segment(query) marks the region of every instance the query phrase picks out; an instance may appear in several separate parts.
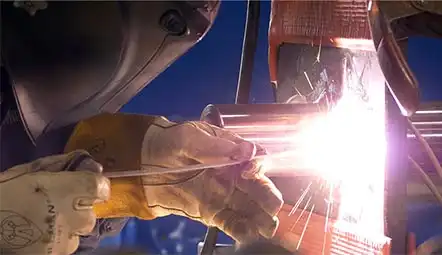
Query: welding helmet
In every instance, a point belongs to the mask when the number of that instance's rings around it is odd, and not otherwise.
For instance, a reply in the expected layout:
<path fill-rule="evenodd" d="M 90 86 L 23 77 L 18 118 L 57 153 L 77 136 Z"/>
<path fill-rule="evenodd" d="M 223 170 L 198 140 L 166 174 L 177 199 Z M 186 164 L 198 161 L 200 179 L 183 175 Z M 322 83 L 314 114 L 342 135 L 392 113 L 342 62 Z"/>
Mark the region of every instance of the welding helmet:
<path fill-rule="evenodd" d="M 30 136 L 34 140 L 42 134 L 55 128 L 67 125 L 102 112 L 116 112 L 151 81 L 175 60 L 181 56 L 200 40 L 210 28 L 217 13 L 219 5 L 218 1 L 62 1 L 1 1 L 2 49 L 2 64 L 9 74 L 17 104 L 25 126 Z"/>

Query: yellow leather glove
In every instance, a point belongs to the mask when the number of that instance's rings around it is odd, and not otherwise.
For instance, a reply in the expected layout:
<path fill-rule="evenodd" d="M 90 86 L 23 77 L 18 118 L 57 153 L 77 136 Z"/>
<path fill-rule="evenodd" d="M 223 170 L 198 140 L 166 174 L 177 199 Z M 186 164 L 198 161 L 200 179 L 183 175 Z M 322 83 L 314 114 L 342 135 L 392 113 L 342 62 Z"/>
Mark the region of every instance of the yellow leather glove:
<path fill-rule="evenodd" d="M 249 161 L 240 166 L 212 169 L 176 174 L 161 174 L 143 177 L 111 179 L 111 198 L 109 202 L 94 207 L 97 214 L 102 217 L 134 216 L 147 219 L 173 214 L 185 216 L 211 226 L 216 226 L 235 239 L 241 242 L 253 240 L 261 236 L 272 237 L 278 225 L 277 214 L 283 203 L 281 194 L 271 181 L 264 176 L 259 162 Z M 216 163 L 234 160 L 250 160 L 256 152 L 256 146 L 232 133 L 203 122 L 189 122 L 178 124 L 169 121 L 164 118 L 121 114 L 114 115 L 101 115 L 79 124 L 68 145 L 67 150 L 79 148 L 96 148 L 90 150 L 95 159 L 104 164 L 104 171 L 120 171 L 138 169 L 148 170 L 150 166 L 170 168 L 201 163 Z"/>
<path fill-rule="evenodd" d="M 79 157 L 84 156 L 86 152 L 74 152 L 69 154 L 46 157 L 27 164 L 18 165 L 0 174 L 0 228 L 1 232 L 0 249 L 0 254 L 53 254 L 62 255 L 71 254 L 76 251 L 79 244 L 79 235 L 87 234 L 94 228 L 96 219 L 92 206 L 94 202 L 108 199 L 110 192 L 109 181 L 97 173 L 102 170 L 101 165 L 95 162 L 90 158 L 83 161 L 75 161 Z M 63 171 L 66 167 L 71 167 L 70 171 Z"/>

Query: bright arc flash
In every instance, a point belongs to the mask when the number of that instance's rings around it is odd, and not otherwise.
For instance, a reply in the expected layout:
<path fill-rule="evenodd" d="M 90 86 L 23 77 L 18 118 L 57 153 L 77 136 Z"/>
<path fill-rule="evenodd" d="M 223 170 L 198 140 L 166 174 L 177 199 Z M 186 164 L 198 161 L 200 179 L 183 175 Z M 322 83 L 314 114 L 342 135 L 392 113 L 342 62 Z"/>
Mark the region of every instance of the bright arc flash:
<path fill-rule="evenodd" d="M 297 137 L 296 142 L 302 149 L 302 165 L 319 175 L 339 186 L 340 197 L 340 204 L 338 222 L 354 223 L 355 230 L 365 234 L 383 234 L 384 171 L 386 149 L 384 112 L 384 79 L 374 55 L 367 53 L 358 59 L 353 57 L 353 67 L 359 65 L 366 65 L 368 59 L 372 66 L 368 69 L 371 73 L 362 75 L 353 69 L 346 68 L 346 81 L 342 98 L 330 112 L 322 116 L 308 120 L 303 124 L 301 133 Z M 355 92 L 355 88 L 360 87 L 362 83 L 369 96 L 369 100 L 362 100 L 360 94 Z M 361 76 L 367 76 L 369 80 L 361 80 Z M 367 71 L 365 67 L 358 69 Z"/>
<path fill-rule="evenodd" d="M 303 165 L 319 173 L 328 180 L 335 181 L 359 180 L 363 178 L 368 181 L 367 178 L 371 181 L 376 181 L 372 178 L 378 178 L 375 173 L 374 169 L 384 168 L 383 158 L 385 154 L 385 142 L 383 130 L 376 127 L 377 119 L 374 113 L 364 113 L 364 108 L 357 105 L 357 102 L 345 96 L 331 112 L 324 116 L 320 116 L 304 126 L 302 133 L 296 141 L 302 143 L 302 159 L 306 161 Z"/>

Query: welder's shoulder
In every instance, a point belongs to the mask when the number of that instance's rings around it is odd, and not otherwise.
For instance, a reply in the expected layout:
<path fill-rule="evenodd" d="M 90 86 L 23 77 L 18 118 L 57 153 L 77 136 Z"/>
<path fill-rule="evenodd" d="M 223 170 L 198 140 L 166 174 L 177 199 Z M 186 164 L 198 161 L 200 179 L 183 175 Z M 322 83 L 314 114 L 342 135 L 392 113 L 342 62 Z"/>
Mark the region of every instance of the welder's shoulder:
<path fill-rule="evenodd" d="M 99 246 L 100 241 L 107 237 L 115 235 L 121 232 L 124 227 L 129 219 L 130 218 L 111 218 L 107 219 L 98 219 L 93 231 L 89 235 L 80 237 L 80 242 L 79 247 L 74 254 L 76 255 L 88 255 L 95 254 L 94 252 Z"/>

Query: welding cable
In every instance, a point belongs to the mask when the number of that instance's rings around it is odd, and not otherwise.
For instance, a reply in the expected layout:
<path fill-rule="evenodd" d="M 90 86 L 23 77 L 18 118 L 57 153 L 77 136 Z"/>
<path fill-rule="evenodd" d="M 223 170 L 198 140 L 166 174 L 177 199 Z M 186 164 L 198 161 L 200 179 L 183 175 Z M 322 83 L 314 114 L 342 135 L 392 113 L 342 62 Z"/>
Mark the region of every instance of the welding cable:
<path fill-rule="evenodd" d="M 435 168 L 440 178 L 442 179 L 442 168 L 437 157 L 427 141 L 426 140 L 421 134 L 417 128 L 415 127 L 410 119 L 407 119 L 409 127 L 413 132 L 416 138 L 421 145 L 425 150 L 430 159 L 431 162 Z"/>
<path fill-rule="evenodd" d="M 410 155 L 408 157 L 413 166 L 420 174 L 426 185 L 430 190 L 436 198 L 441 205 L 442 205 L 442 196 L 434 183 L 431 179 L 419 165 Z"/>

